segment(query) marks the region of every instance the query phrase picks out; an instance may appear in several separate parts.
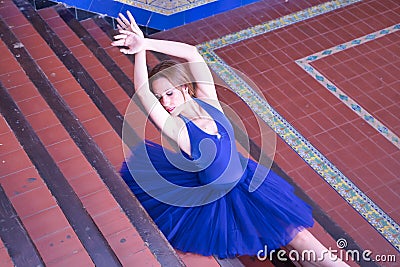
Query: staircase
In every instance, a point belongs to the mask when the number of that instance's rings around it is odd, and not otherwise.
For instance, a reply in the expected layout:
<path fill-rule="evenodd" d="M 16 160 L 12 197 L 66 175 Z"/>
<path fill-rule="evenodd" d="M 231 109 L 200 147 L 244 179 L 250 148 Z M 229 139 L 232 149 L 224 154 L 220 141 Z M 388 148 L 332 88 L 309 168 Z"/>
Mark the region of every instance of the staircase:
<path fill-rule="evenodd" d="M 102 18 L 93 18 L 79 23 L 64 6 L 58 5 L 37 11 L 25 0 L 2 0 L 0 4 L 0 28 L 1 34 L 0 51 L 0 106 L 1 110 L 0 125 L 0 223 L 1 227 L 0 256 L 0 266 L 211 266 L 242 266 L 238 259 L 223 261 L 210 257 L 178 252 L 173 249 L 120 177 L 118 171 L 124 159 L 122 135 L 123 118 L 133 92 L 133 61 L 110 45 L 114 30 Z M 158 141 L 157 130 L 149 123 L 146 138 Z M 150 68 L 160 60 L 155 56 L 148 53 L 148 63 Z M 128 130 L 133 137 L 137 136 L 134 127 Z M 144 115 L 137 109 L 138 118 Z"/>

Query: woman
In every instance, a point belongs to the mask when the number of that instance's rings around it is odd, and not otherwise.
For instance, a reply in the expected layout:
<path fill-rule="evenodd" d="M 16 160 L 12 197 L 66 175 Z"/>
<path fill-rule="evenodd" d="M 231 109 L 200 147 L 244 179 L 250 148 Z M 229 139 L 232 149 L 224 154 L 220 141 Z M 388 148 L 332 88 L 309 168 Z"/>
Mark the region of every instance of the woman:
<path fill-rule="evenodd" d="M 333 266 L 348 266 L 339 260 L 334 261 L 332 256 L 322 244 L 305 229 L 314 226 L 310 207 L 293 194 L 293 188 L 285 181 L 271 170 L 265 171 L 262 166 L 244 157 L 237 152 L 232 127 L 224 114 L 218 99 L 210 71 L 195 47 L 184 43 L 144 38 L 132 15 L 128 12 L 129 21 L 121 13 L 118 21 L 120 31 L 112 45 L 121 47 L 122 53 L 135 55 L 134 80 L 136 95 L 150 118 L 160 131 L 176 143 L 182 153 L 176 153 L 166 150 L 160 145 L 147 141 L 143 145 L 133 148 L 132 157 L 122 166 L 121 175 L 149 213 L 155 222 L 173 246 L 179 250 L 207 255 L 216 255 L 221 258 L 232 257 L 239 255 L 258 255 L 266 248 L 270 251 L 289 244 L 300 253 L 305 250 L 312 250 L 317 255 L 325 255 L 324 259 L 312 260 L 304 265 Z M 183 59 L 188 63 L 187 69 L 184 65 L 169 61 L 162 62 L 151 71 L 149 82 L 146 64 L 146 49 L 159 52 Z M 248 190 L 251 179 L 260 173 L 266 175 L 264 181 L 254 193 Z M 169 182 L 159 182 L 158 175 Z"/>

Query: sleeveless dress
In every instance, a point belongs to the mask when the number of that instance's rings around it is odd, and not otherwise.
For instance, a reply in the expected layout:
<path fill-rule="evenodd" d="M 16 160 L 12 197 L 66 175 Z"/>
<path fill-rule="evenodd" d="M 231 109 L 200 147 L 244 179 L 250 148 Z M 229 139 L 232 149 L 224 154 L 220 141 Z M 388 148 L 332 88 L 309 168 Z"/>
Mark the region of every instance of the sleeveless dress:
<path fill-rule="evenodd" d="M 229 121 L 223 113 L 211 105 L 199 99 L 194 99 L 213 118 L 218 128 L 218 135 L 212 135 L 205 132 L 194 123 L 183 116 L 189 135 L 191 148 L 191 157 L 184 153 L 173 152 L 156 143 L 147 140 L 131 149 L 132 155 L 122 166 L 120 174 L 146 210 L 174 248 L 186 252 L 196 253 L 208 256 L 214 255 L 220 258 L 235 257 L 241 255 L 256 255 L 261 250 L 272 250 L 288 244 L 298 232 L 313 225 L 312 211 L 310 206 L 296 196 L 292 186 L 274 172 L 239 154 L 235 144 L 233 129 Z M 248 190 L 253 179 L 257 179 L 262 182 L 255 191 Z"/>

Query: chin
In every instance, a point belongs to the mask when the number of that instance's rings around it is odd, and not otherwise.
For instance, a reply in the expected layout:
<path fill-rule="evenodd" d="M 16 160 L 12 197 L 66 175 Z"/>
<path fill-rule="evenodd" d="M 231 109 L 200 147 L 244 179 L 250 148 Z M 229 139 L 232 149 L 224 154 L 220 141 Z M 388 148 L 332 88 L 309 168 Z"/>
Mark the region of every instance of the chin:
<path fill-rule="evenodd" d="M 172 110 L 170 113 L 169 111 L 170 115 L 174 116 L 178 116 L 179 114 L 180 113 L 175 110 L 177 109 Z"/>

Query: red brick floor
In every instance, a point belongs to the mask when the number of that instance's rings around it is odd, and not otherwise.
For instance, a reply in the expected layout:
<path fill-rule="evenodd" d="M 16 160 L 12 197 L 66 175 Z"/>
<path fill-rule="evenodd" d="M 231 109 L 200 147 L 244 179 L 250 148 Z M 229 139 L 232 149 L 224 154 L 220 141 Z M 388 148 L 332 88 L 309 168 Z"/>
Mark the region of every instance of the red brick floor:
<path fill-rule="evenodd" d="M 400 22 L 400 2 L 392 0 L 379 1 L 370 0 L 357 3 L 238 42 L 222 47 L 214 52 L 230 67 L 241 71 L 258 86 L 271 106 L 291 124 L 316 148 L 388 215 L 395 221 L 399 222 L 400 182 L 398 174 L 400 167 L 400 150 L 343 103 L 297 65 L 294 61 L 394 25 Z M 394 32 L 383 37 L 319 60 L 313 61 L 312 65 L 397 135 L 399 134 L 400 120 L 399 54 L 400 32 Z M 312 199 L 365 249 L 370 249 L 376 254 L 393 254 L 399 257 L 398 252 L 388 241 L 348 204 L 296 153 L 280 138 L 278 138 L 275 159 L 279 166 L 295 180 Z M 261 1 L 248 6 L 206 19 L 165 32 L 155 34 L 155 38 L 163 38 L 187 42 L 196 45 L 213 40 L 318 4 L 325 1 L 301 1 L 277 2 Z M 226 103 L 232 103 L 232 107 L 241 114 L 246 107 L 224 91 L 219 91 L 220 100 Z M 250 136 L 259 142 L 259 137 L 245 117 L 244 122 L 248 127 Z M 382 265 L 390 266 L 390 262 Z"/>

